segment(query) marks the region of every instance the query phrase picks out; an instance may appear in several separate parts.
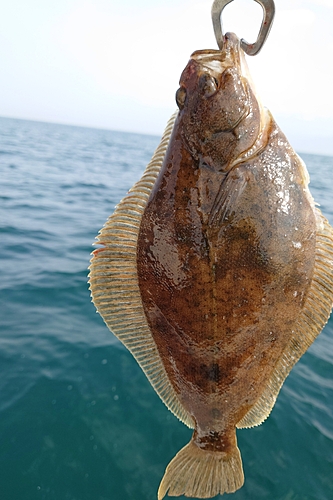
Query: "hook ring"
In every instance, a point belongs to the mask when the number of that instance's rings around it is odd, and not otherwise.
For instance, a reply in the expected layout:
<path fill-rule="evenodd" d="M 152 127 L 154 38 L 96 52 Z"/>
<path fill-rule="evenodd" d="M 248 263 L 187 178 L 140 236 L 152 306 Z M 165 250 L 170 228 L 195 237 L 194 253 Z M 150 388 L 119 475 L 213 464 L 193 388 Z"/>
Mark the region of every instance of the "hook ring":
<path fill-rule="evenodd" d="M 257 40 L 255 43 L 249 43 L 242 38 L 240 43 L 243 50 L 249 55 L 256 55 L 261 49 L 269 33 L 274 18 L 275 10 L 274 0 L 254 0 L 260 4 L 263 9 L 263 14 L 264 12 L 262 23 L 259 32 Z M 220 50 L 222 50 L 223 44 L 223 33 L 221 15 L 224 8 L 228 4 L 234 0 L 214 0 L 212 7 L 212 19 L 215 36 Z"/>

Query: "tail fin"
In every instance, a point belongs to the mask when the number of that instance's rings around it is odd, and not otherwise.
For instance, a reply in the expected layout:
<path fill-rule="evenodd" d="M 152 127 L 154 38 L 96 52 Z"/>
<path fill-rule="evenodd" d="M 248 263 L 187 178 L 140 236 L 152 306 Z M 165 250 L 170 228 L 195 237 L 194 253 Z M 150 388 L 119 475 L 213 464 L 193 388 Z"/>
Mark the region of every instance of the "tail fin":
<path fill-rule="evenodd" d="M 202 498 L 210 498 L 222 493 L 232 493 L 239 489 L 244 483 L 244 478 L 240 451 L 236 445 L 230 453 L 206 451 L 198 447 L 193 440 L 179 451 L 167 467 L 158 491 L 158 500 L 162 500 L 167 493 L 171 496 L 177 496 L 184 495 L 189 497 Z"/>

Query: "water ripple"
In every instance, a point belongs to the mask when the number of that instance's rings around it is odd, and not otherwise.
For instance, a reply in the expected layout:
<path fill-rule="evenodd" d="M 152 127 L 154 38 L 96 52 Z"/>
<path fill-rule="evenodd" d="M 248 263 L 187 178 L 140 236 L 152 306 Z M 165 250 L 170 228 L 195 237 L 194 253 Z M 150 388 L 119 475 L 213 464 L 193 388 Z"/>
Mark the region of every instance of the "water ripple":
<path fill-rule="evenodd" d="M 87 282 L 87 269 L 94 238 L 115 206 L 141 174 L 158 142 L 156 137 L 0 118 L 1 215 L 0 346 L 0 490 L 2 500 L 141 500 L 154 498 L 165 466 L 181 445 L 189 440 L 190 432 L 168 412 L 131 356 L 107 329 L 91 303 Z M 330 320 L 324 331 L 296 366 L 284 385 L 271 416 L 263 426 L 237 433 L 247 478 L 244 487 L 233 495 L 233 500 L 328 500 L 333 498 L 333 357 L 333 321 Z M 313 195 L 333 224 L 333 158 L 302 154 L 309 168 Z"/>

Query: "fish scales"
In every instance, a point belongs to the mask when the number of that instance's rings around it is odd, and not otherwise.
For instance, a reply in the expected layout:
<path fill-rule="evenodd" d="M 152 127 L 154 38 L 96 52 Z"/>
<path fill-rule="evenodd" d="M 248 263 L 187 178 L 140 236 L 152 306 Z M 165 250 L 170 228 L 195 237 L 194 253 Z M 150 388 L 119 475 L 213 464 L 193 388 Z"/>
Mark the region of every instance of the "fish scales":
<path fill-rule="evenodd" d="M 236 491 L 244 482 L 241 459 L 236 440 L 236 428 L 256 426 L 267 418 L 287 375 L 327 322 L 333 303 L 333 230 L 316 207 L 308 188 L 309 177 L 305 166 L 256 94 L 237 37 L 227 33 L 222 51 L 207 50 L 194 52 L 182 75 L 176 96 L 179 112 L 172 117 L 160 144 L 142 178 L 122 201 L 101 231 L 99 241 L 105 246 L 95 251 L 91 264 L 90 281 L 94 303 L 109 327 L 130 350 L 169 409 L 194 430 L 191 442 L 178 453 L 167 468 L 158 493 L 159 500 L 167 494 L 203 498 Z M 140 225 L 123 225 L 123 215 L 126 211 L 130 223 L 132 209 Z M 117 299 L 119 288 L 125 292 Z M 102 274 L 103 281 L 94 279 Z"/>

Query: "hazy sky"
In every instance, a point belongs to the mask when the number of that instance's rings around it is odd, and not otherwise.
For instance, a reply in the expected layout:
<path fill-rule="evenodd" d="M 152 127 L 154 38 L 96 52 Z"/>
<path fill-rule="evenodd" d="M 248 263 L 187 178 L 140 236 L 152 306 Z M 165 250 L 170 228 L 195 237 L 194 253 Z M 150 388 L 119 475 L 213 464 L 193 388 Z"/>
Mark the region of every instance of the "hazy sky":
<path fill-rule="evenodd" d="M 2 0 L 0 24 L 0 115 L 160 135 L 169 116 L 176 108 L 174 97 L 180 75 L 192 52 L 197 49 L 217 48 L 210 16 L 212 0 Z M 333 154 L 333 0 L 276 0 L 276 17 L 269 38 L 259 55 L 247 58 L 250 69 L 263 103 L 269 108 L 295 148 L 301 151 Z M 261 20 L 262 7 L 252 0 L 236 0 L 226 7 L 223 16 L 225 30 L 235 32 L 249 41 L 256 39 Z"/>

